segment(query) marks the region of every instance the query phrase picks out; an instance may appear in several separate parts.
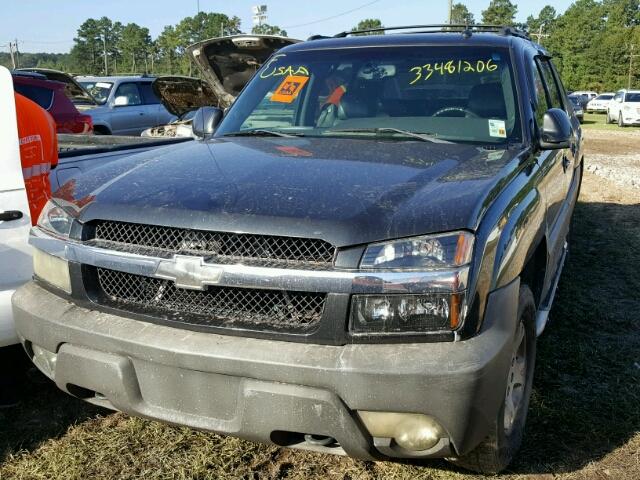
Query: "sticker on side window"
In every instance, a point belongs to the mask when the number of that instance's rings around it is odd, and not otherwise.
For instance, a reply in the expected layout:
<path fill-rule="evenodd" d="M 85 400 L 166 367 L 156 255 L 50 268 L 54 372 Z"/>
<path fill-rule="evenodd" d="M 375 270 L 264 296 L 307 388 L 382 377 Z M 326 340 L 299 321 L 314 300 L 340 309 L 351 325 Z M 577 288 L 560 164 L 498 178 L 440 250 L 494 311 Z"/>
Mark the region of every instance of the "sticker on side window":
<path fill-rule="evenodd" d="M 490 119 L 488 120 L 489 130 L 489 135 L 492 137 L 506 138 L 506 134 L 505 121 L 501 120 Z"/>
<path fill-rule="evenodd" d="M 271 97 L 271 101 L 283 103 L 292 103 L 296 98 L 309 79 L 307 76 L 287 76 L 276 89 L 274 93 Z"/>
<path fill-rule="evenodd" d="M 110 88 L 112 84 L 110 83 L 102 82 L 98 82 L 94 85 L 97 87 L 102 88 Z"/>

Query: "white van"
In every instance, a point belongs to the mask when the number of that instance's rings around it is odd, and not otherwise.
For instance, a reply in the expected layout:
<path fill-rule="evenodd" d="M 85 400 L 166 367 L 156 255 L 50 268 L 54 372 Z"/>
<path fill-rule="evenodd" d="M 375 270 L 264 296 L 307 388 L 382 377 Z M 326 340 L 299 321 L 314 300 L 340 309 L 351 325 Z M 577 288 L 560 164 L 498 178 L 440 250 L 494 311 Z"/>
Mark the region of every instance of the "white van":
<path fill-rule="evenodd" d="M 16 288 L 30 280 L 32 273 L 32 257 L 31 248 L 28 244 L 28 238 L 31 222 L 29 207 L 21 166 L 12 76 L 6 68 L 0 66 L 0 169 L 1 173 L 0 178 L 0 347 L 19 343 L 15 330 L 11 306 L 11 296 Z"/>

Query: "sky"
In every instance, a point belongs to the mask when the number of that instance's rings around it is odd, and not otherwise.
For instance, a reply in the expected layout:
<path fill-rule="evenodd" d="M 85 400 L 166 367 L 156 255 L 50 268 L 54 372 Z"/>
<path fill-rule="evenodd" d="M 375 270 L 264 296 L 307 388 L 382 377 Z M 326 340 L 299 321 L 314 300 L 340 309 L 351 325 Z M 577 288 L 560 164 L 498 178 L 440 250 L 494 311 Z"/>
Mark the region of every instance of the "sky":
<path fill-rule="evenodd" d="M 93 0 L 6 0 L 0 18 L 0 51 L 8 51 L 8 43 L 17 39 L 21 52 L 69 52 L 78 26 L 88 18 L 106 16 L 124 23 L 134 22 L 149 29 L 154 39 L 166 25 L 175 24 L 183 18 L 197 13 L 198 3 L 202 11 L 219 12 L 240 17 L 242 21 L 241 28 L 248 33 L 252 26 L 252 6 L 259 3 L 254 0 Z M 314 2 L 285 0 L 264 0 L 260 3 L 268 6 L 268 23 L 285 29 L 290 37 L 304 39 L 313 34 L 331 34 L 350 29 L 363 18 L 379 18 L 385 26 L 416 24 L 441 23 L 446 21 L 448 0 L 319 0 Z M 515 0 L 518 7 L 517 21 L 524 21 L 528 15 L 537 13 L 548 2 L 532 0 Z M 487 7 L 489 0 L 463 0 L 479 22 L 482 10 Z M 571 0 L 547 0 L 558 12 L 562 12 L 571 4 Z"/>

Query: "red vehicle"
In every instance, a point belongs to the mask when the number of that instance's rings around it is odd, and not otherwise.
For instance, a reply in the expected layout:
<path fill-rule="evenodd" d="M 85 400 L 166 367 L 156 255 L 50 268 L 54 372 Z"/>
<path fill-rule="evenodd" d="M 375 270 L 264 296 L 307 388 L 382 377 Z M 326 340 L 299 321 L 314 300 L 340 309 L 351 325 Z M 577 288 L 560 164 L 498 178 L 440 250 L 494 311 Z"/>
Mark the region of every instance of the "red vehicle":
<path fill-rule="evenodd" d="M 33 73 L 27 73 L 12 71 L 14 88 L 16 92 L 32 100 L 50 113 L 56 122 L 57 128 L 57 133 L 74 134 L 93 134 L 93 126 L 91 116 L 80 113 L 73 103 L 65 93 L 65 84 L 60 82 L 48 80 L 44 75 Z"/>

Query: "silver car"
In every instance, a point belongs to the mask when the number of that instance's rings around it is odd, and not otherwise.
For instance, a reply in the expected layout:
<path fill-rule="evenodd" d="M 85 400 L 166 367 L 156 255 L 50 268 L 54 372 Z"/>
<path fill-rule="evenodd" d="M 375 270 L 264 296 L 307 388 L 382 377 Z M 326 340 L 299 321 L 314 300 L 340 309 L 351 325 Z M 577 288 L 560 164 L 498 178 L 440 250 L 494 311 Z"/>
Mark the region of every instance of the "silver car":
<path fill-rule="evenodd" d="M 102 77 L 87 76 L 75 78 L 95 99 L 99 105 L 93 108 L 83 109 L 83 113 L 91 115 L 95 134 L 118 135 L 140 135 L 143 130 L 157 125 L 169 123 L 175 118 L 160 102 L 152 89 L 153 77 L 143 76 L 122 76 Z"/>

